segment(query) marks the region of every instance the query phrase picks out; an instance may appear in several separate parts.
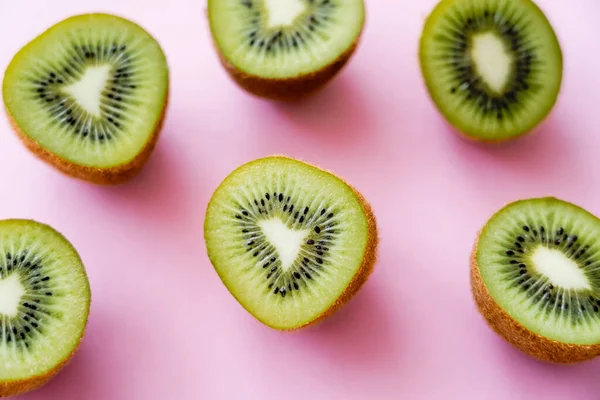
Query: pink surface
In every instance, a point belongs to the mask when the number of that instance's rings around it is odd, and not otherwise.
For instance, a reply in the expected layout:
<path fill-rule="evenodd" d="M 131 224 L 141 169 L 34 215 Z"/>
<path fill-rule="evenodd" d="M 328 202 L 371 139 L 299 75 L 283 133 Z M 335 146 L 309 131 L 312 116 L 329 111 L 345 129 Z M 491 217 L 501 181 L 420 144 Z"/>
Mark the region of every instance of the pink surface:
<path fill-rule="evenodd" d="M 430 103 L 422 85 L 416 55 L 422 23 L 436 0 L 411 1 L 377 0 L 368 2 L 368 21 L 363 40 L 354 60 L 324 92 L 300 104 L 278 105 L 252 98 L 233 85 L 220 67 L 210 44 L 202 0 L 132 1 L 5 0 L 0 8 L 0 65 L 3 70 L 19 47 L 50 25 L 73 14 L 92 11 L 112 12 L 136 20 L 160 40 L 171 65 L 171 104 L 158 148 L 141 176 L 123 187 L 101 188 L 67 178 L 33 158 L 16 139 L 3 116 L 0 122 L 0 218 L 25 217 L 49 223 L 64 233 L 80 251 L 89 272 L 94 297 L 87 335 L 76 358 L 59 376 L 41 390 L 22 398 L 29 400 L 292 399 L 598 399 L 600 391 L 600 360 L 573 366 L 555 366 L 534 361 L 513 349 L 489 330 L 475 310 L 469 290 L 468 259 L 475 233 L 490 215 L 508 201 L 531 196 L 555 195 L 600 214 L 600 140 L 598 120 L 600 58 L 594 49 L 598 48 L 600 4 L 597 0 L 538 0 L 555 26 L 564 48 L 565 68 L 563 92 L 552 116 L 539 133 L 508 145 L 489 147 L 466 143 L 449 131 Z M 207 259 L 203 241 L 203 218 L 206 205 L 218 183 L 239 164 L 271 153 L 282 153 L 316 163 L 345 177 L 365 194 L 375 208 L 381 233 L 380 257 L 375 274 L 349 306 L 320 326 L 288 335 L 267 329 L 245 312 L 225 289 Z"/>

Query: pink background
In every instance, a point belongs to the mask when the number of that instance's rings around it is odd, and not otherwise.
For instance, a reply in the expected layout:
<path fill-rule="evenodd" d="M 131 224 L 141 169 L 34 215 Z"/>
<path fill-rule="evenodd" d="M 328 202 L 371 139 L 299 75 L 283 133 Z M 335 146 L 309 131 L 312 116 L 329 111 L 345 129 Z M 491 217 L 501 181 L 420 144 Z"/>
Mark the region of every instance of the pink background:
<path fill-rule="evenodd" d="M 352 62 L 325 91 L 299 104 L 277 105 L 248 96 L 231 83 L 219 65 L 209 39 L 203 0 L 95 0 L 20 0 L 0 5 L 0 65 L 3 70 L 15 52 L 46 27 L 73 14 L 92 11 L 113 12 L 136 20 L 157 37 L 166 52 L 171 68 L 171 103 L 160 144 L 141 176 L 125 185 L 111 188 L 97 187 L 65 177 L 32 157 L 13 135 L 4 117 L 0 122 L 0 218 L 26 217 L 52 224 L 74 242 L 86 264 L 94 294 L 88 333 L 81 349 L 68 368 L 41 390 L 22 398 L 30 400 L 273 399 L 598 399 L 600 388 L 600 360 L 573 366 L 553 366 L 532 360 L 507 345 L 486 327 L 473 305 L 469 290 L 468 259 L 475 233 L 492 213 L 508 201 L 531 196 L 553 195 L 578 204 L 600 215 L 600 172 L 598 111 L 600 88 L 598 47 L 600 4 L 597 0 L 538 0 L 555 26 L 564 48 L 565 68 L 563 92 L 553 113 L 540 133 L 503 146 L 479 146 L 462 141 L 447 128 L 428 100 L 421 80 L 416 53 L 423 20 L 436 1 L 368 0 L 368 20 L 361 46 Z M 203 239 L 204 209 L 214 189 L 224 177 L 242 162 L 279 152 L 316 163 L 345 177 L 366 195 L 378 215 L 381 239 L 378 269 L 360 293 L 347 307 L 319 327 L 287 335 L 263 327 L 242 309 L 228 293 L 207 260 Z"/>

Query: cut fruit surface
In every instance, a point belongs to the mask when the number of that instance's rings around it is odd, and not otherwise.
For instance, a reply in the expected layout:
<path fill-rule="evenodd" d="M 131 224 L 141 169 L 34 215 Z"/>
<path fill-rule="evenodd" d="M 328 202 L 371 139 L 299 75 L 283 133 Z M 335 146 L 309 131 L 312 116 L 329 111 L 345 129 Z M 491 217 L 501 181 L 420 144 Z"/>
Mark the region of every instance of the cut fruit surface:
<path fill-rule="evenodd" d="M 474 290 L 480 309 L 494 328 L 515 344 L 526 348 L 540 358 L 563 362 L 578 358 L 587 358 L 600 354 L 600 220 L 586 211 L 570 203 L 553 198 L 542 198 L 517 201 L 506 206 L 492 217 L 480 234 L 473 258 L 473 269 L 477 276 L 474 282 Z"/>
<path fill-rule="evenodd" d="M 333 62 L 352 46 L 360 34 L 364 21 L 364 8 L 362 0 L 280 0 L 276 1 L 258 0 L 209 0 L 209 18 L 216 43 L 227 59 L 237 68 L 249 74 L 278 79 L 295 77 L 317 71 Z"/>
<path fill-rule="evenodd" d="M 545 119 L 556 102 L 562 82 L 562 51 L 552 27 L 542 11 L 531 0 L 493 0 L 485 1 L 463 0 L 442 0 L 427 19 L 420 41 L 420 65 L 428 91 L 438 109 L 451 124 L 470 138 L 485 141 L 501 141 L 514 138 L 529 132 Z"/>
<path fill-rule="evenodd" d="M 295 329 L 314 322 L 333 312 L 353 295 L 367 278 L 374 264 L 377 236 L 374 218 L 369 206 L 357 192 L 337 177 L 316 167 L 286 157 L 268 157 L 244 164 L 227 177 L 215 192 L 208 206 L 205 222 L 205 238 L 209 258 L 227 288 L 243 307 L 265 324 L 278 329 Z"/>
<path fill-rule="evenodd" d="M 130 21 L 108 14 L 85 14 L 69 18 L 51 27 L 21 49 L 12 60 L 5 73 L 3 84 L 3 96 L 7 112 L 18 133 L 32 151 L 64 171 L 91 180 L 111 179 L 110 175 L 126 174 L 132 169 L 139 169 L 149 155 L 161 125 L 168 94 L 168 69 L 165 56 L 158 43 L 142 28 Z"/>
<path fill-rule="evenodd" d="M 2 220 L 0 224 L 0 397 L 16 394 L 34 389 L 47 381 L 69 360 L 79 346 L 87 324 L 91 298 L 90 288 L 86 272 L 78 253 L 62 235 L 47 225 L 28 220 Z"/>
<path fill-rule="evenodd" d="M 364 0 L 208 0 L 208 15 L 212 37 L 222 61 L 238 83 L 255 94 L 282 98 L 288 90 L 291 97 L 303 90 L 300 83 L 309 91 L 322 84 L 338 72 L 353 53 L 363 29 L 365 17 Z"/>

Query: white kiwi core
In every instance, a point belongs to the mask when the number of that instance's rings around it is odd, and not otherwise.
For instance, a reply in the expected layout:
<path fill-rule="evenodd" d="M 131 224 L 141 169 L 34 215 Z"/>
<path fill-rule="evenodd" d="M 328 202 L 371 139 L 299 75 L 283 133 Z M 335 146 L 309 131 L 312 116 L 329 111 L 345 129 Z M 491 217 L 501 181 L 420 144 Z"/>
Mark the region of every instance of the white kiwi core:
<path fill-rule="evenodd" d="M 305 238 L 308 236 L 309 230 L 296 230 L 288 228 L 279 218 L 274 218 L 258 222 L 265 235 L 269 241 L 275 248 L 281 260 L 283 270 L 287 271 L 296 259 L 300 251 Z"/>
<path fill-rule="evenodd" d="M 18 274 L 14 273 L 3 279 L 0 279 L 0 314 L 11 318 L 17 316 L 18 312 L 18 306 L 25 291 L 20 281 Z"/>
<path fill-rule="evenodd" d="M 76 82 L 63 88 L 63 91 L 67 93 L 75 99 L 81 107 L 85 109 L 89 113 L 97 117 L 101 117 L 101 106 L 102 93 L 110 76 L 111 69 L 111 65 L 99 65 L 101 66 L 88 67 L 81 78 Z"/>
<path fill-rule="evenodd" d="M 306 10 L 306 6 L 303 1 L 297 0 L 264 0 L 264 4 L 267 11 L 268 20 L 267 24 L 268 28 L 273 28 L 279 26 L 291 26 L 298 16 L 299 16 Z"/>
<path fill-rule="evenodd" d="M 494 33 L 490 32 L 473 35 L 472 42 L 471 55 L 477 72 L 492 91 L 501 93 L 509 80 L 513 62 L 513 57 L 507 48 L 503 40 Z"/>
<path fill-rule="evenodd" d="M 553 249 L 543 246 L 538 246 L 531 256 L 534 268 L 541 274 L 547 277 L 554 286 L 561 287 L 565 289 L 582 290 L 590 290 L 591 288 L 589 281 L 582 270 L 576 262 L 569 258 L 561 251 L 557 249 Z"/>

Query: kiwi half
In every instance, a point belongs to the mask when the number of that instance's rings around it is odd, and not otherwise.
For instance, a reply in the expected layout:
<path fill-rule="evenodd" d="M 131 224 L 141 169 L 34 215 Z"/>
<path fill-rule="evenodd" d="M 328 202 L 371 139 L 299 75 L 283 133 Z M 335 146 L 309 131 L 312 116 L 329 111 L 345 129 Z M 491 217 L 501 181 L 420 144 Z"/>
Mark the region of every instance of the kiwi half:
<path fill-rule="evenodd" d="M 324 86 L 344 67 L 354 53 L 362 33 L 365 19 L 365 8 L 363 0 L 208 0 L 208 18 L 213 41 L 222 64 L 236 83 L 252 94 L 269 99 L 286 100 L 298 98 Z"/>
<path fill-rule="evenodd" d="M 49 226 L 35 221 L 13 219 L 0 221 L 0 397 L 8 397 L 37 389 L 48 381 L 62 369 L 78 349 L 87 324 L 91 299 L 90 287 L 86 272 L 78 253 L 64 236 Z"/>
<path fill-rule="evenodd" d="M 531 0 L 442 0 L 435 8 L 426 21 L 420 41 L 420 66 L 428 92 L 437 108 L 449 123 L 468 138 L 488 142 L 498 142 L 516 138 L 530 132 L 546 118 L 556 102 L 562 82 L 562 51 L 552 27 L 543 12 Z"/>
<path fill-rule="evenodd" d="M 538 359 L 558 363 L 571 363 L 587 360 L 600 355 L 600 220 L 580 207 L 556 198 L 549 197 L 520 200 L 509 204 L 493 215 L 479 234 L 471 259 L 471 281 L 473 294 L 478 308 L 491 328 L 522 351 Z"/>
<path fill-rule="evenodd" d="M 376 258 L 377 236 L 376 222 L 371 208 L 362 195 L 339 178 L 319 168 L 291 158 L 272 156 L 246 163 L 230 174 L 219 186 L 209 202 L 205 220 L 205 238 L 208 255 L 216 271 L 229 291 L 246 310 L 267 326 L 281 330 L 291 330 L 317 323 L 335 312 L 357 292 L 372 272 Z"/>
<path fill-rule="evenodd" d="M 117 16 L 105 14 L 84 14 L 71 17 L 49 28 L 26 45 L 14 56 L 6 70 L 3 82 L 3 98 L 8 116 L 15 130 L 27 147 L 40 158 L 69 175 L 99 184 L 111 184 L 122 183 L 139 172 L 153 151 L 162 125 L 168 98 L 168 68 L 165 56 L 157 41 L 137 24 Z"/>

